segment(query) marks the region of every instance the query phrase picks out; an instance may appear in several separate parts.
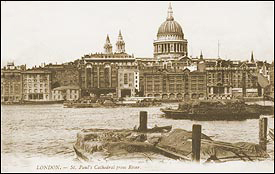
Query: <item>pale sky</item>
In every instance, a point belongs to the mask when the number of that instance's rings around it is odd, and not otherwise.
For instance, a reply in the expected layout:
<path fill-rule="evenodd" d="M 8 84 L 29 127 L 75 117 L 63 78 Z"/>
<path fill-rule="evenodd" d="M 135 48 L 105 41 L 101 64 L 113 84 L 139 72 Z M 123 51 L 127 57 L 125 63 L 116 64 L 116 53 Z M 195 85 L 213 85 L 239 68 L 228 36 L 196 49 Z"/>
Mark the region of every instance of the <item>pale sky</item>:
<path fill-rule="evenodd" d="M 193 57 L 199 56 L 202 49 L 204 57 L 217 58 L 218 40 L 220 41 L 220 55 L 222 58 L 235 60 L 237 59 L 244 60 L 250 59 L 251 51 L 254 51 L 254 58 L 258 60 L 266 60 L 270 63 L 274 58 L 274 2 L 246 2 L 190 2 L 186 1 L 182 2 L 175 1 L 145 2 L 46 2 L 5 2 L 1 1 L 1 67 L 5 65 L 7 61 L 14 61 L 16 65 L 26 64 L 29 67 L 43 63 L 62 63 L 74 60 L 80 58 L 85 54 L 99 52 L 103 52 L 103 47 L 108 33 L 114 50 L 120 28 L 126 45 L 126 52 L 135 55 L 135 57 L 153 57 L 153 41 L 156 37 L 159 26 L 165 21 L 169 2 L 171 2 L 175 20 L 182 26 L 185 37 L 188 42 L 189 55 Z"/>

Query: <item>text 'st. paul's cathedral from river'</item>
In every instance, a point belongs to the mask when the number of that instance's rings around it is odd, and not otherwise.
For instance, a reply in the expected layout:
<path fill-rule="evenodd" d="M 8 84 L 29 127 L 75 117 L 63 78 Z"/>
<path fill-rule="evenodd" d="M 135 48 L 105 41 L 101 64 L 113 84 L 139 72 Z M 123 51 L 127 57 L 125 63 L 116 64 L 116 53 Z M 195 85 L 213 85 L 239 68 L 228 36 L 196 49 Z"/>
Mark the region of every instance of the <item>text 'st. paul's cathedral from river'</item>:
<path fill-rule="evenodd" d="M 183 56 L 187 56 L 188 55 L 187 48 L 187 41 L 184 37 L 184 32 L 183 34 L 182 28 L 179 23 L 174 20 L 172 8 L 170 3 L 169 5 L 167 18 L 166 19 L 161 25 L 158 30 L 157 36 L 157 40 L 154 41 L 154 58 L 161 59 L 175 59 Z"/>

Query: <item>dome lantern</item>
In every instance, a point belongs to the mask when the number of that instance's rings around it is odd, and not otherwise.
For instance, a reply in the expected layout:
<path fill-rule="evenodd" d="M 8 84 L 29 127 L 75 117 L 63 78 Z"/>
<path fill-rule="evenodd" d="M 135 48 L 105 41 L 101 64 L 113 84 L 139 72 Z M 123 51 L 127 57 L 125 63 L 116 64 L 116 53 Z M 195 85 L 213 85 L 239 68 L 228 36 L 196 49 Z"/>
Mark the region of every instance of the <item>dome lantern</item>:
<path fill-rule="evenodd" d="M 171 3 L 169 3 L 168 14 L 167 19 L 168 21 L 173 20 L 174 20 L 173 15 L 173 9 L 172 11 Z"/>

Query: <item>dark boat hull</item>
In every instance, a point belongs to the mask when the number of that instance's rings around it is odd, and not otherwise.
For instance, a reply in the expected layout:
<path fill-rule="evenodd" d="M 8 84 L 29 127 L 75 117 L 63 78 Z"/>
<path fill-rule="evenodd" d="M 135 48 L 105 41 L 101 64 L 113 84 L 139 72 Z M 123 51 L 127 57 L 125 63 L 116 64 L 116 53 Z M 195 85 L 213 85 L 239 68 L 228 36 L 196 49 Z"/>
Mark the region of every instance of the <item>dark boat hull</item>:
<path fill-rule="evenodd" d="M 31 104 L 33 105 L 38 104 L 36 105 L 45 104 L 63 104 L 64 100 L 54 101 L 31 101 L 25 100 L 20 104 Z"/>
<path fill-rule="evenodd" d="M 250 111 L 251 112 L 257 112 L 262 114 L 263 115 L 273 115 L 274 113 L 274 106 L 265 106 L 254 104 L 252 105 L 248 105 L 246 106 L 246 110 Z"/>
<path fill-rule="evenodd" d="M 64 107 L 67 108 L 97 108 L 101 107 L 101 105 L 97 103 L 88 103 L 90 104 L 86 103 L 64 103 Z"/>
<path fill-rule="evenodd" d="M 175 119 L 179 119 L 198 120 L 203 120 L 207 121 L 212 120 L 238 120 L 253 119 L 260 118 L 258 117 L 262 114 L 258 113 L 240 112 L 233 113 L 231 112 L 226 112 L 218 113 L 220 112 L 206 113 L 188 113 L 183 111 L 170 109 L 161 109 L 161 111 L 165 113 L 165 117 Z"/>

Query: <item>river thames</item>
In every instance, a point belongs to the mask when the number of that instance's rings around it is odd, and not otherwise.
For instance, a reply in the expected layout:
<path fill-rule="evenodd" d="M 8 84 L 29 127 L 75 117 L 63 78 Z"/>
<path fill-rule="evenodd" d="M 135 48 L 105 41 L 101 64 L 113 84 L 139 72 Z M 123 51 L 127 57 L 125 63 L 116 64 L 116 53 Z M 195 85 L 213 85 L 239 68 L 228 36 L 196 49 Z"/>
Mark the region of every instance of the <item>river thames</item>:
<path fill-rule="evenodd" d="M 230 142 L 247 142 L 258 143 L 258 119 L 251 119 L 243 121 L 201 121 L 179 120 L 167 119 L 161 116 L 160 107 L 142 108 L 65 108 L 61 104 L 53 104 L 51 105 L 1 105 L 1 162 L 2 170 L 9 171 L 13 171 L 16 169 L 35 170 L 34 168 L 30 169 L 29 167 L 39 160 L 42 163 L 56 160 L 59 161 L 74 162 L 76 157 L 73 148 L 76 138 L 77 133 L 82 129 L 95 128 L 101 128 L 118 129 L 127 128 L 131 129 L 139 125 L 139 111 L 143 110 L 148 112 L 148 127 L 172 125 L 175 128 L 180 128 L 188 130 L 192 130 L 192 124 L 202 124 L 202 132 L 215 140 Z M 272 159 L 268 159 L 265 165 L 274 164 L 274 146 L 273 142 L 268 144 L 268 151 Z M 274 116 L 268 116 L 268 128 L 274 128 Z M 165 104 L 161 107 L 171 106 L 176 108 L 176 104 Z M 275 169 L 271 165 L 270 169 Z"/>

